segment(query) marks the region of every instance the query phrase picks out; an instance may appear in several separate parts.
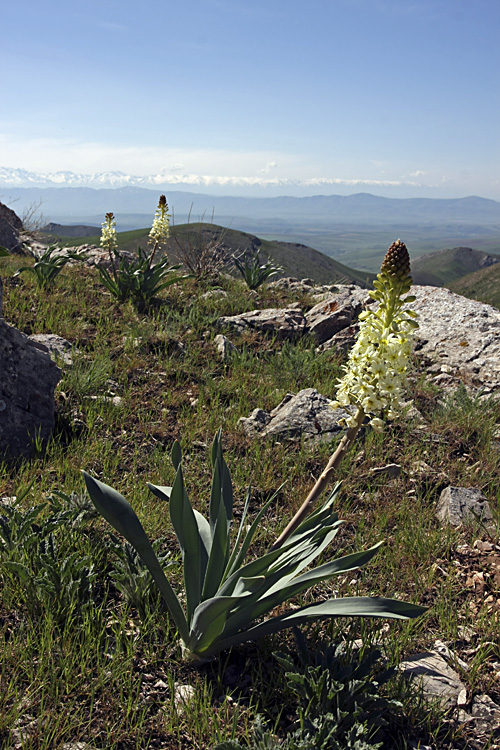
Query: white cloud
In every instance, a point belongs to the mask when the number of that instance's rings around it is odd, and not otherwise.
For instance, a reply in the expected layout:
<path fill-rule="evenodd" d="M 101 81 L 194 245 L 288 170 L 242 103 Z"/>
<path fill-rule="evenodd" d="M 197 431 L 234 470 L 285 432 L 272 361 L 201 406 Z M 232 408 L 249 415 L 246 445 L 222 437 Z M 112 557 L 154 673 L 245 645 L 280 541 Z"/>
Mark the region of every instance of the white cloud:
<path fill-rule="evenodd" d="M 271 161 L 266 164 L 266 166 L 260 171 L 263 175 L 268 173 L 273 169 L 277 167 L 277 163 L 275 161 Z"/>

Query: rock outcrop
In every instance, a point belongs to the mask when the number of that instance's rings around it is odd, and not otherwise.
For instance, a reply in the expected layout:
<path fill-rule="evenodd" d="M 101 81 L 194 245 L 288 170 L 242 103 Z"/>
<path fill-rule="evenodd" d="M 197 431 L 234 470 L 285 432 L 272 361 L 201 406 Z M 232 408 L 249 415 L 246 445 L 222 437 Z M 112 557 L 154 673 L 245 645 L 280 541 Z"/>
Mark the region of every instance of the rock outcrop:
<path fill-rule="evenodd" d="M 349 416 L 344 409 L 332 409 L 331 400 L 313 388 L 307 388 L 296 394 L 287 394 L 280 404 L 269 413 L 257 408 L 248 418 L 241 418 L 240 423 L 249 437 L 265 436 L 296 441 L 304 437 L 310 440 L 329 440 L 342 432 L 343 428 L 339 423 L 342 417 Z"/>
<path fill-rule="evenodd" d="M 8 324 L 0 317 L 0 412 L 0 454 L 12 457 L 33 455 L 36 449 L 35 440 L 38 445 L 46 443 L 53 431 L 55 419 L 54 389 L 60 378 L 60 370 L 51 359 L 49 354 L 42 351 L 24 334 Z"/>
<path fill-rule="evenodd" d="M 427 360 L 427 371 L 436 374 L 441 373 L 459 378 L 468 385 L 485 388 L 489 392 L 500 389 L 500 309 L 455 294 L 447 289 L 417 285 L 412 288 L 411 293 L 416 295 L 417 299 L 411 306 L 418 314 L 419 329 L 417 335 L 419 353 Z"/>
<path fill-rule="evenodd" d="M 20 237 L 20 233 L 22 229 L 22 222 L 15 212 L 0 202 L 0 245 L 11 251 L 15 251 L 19 249 L 21 245 Z"/>

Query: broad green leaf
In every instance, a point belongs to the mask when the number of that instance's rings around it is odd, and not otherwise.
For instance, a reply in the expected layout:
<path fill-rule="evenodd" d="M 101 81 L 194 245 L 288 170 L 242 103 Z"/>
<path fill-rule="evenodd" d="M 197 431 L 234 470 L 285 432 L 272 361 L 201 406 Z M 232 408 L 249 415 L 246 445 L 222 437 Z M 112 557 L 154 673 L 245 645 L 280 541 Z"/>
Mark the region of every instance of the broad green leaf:
<path fill-rule="evenodd" d="M 176 471 L 177 471 L 180 465 L 182 458 L 182 454 L 179 442 L 175 441 L 172 447 L 171 452 L 171 457 L 172 463 Z"/>
<path fill-rule="evenodd" d="M 278 580 L 274 586 L 268 591 L 265 597 L 260 597 L 254 609 L 254 618 L 259 617 L 311 587 L 336 575 L 364 566 L 377 554 L 382 543 L 377 544 L 365 551 L 353 553 L 322 565 L 299 576 L 286 580 Z"/>
<path fill-rule="evenodd" d="M 308 605 L 302 608 L 267 620 L 262 623 L 227 638 L 221 639 L 215 644 L 211 652 L 205 651 L 205 656 L 224 650 L 250 640 L 253 640 L 307 621 L 333 617 L 355 616 L 360 617 L 378 617 L 396 619 L 410 619 L 422 615 L 428 608 L 396 600 L 377 597 L 347 597 L 349 598 L 333 599 L 317 604 Z"/>
<path fill-rule="evenodd" d="M 246 534 L 239 552 L 237 550 L 240 537 L 246 517 L 250 500 L 250 495 L 248 490 L 245 506 L 233 552 L 226 569 L 223 580 L 225 580 L 242 565 L 244 559 L 255 534 L 259 526 L 261 519 L 274 500 L 279 491 L 280 487 L 264 505 L 260 510 Z"/>
<path fill-rule="evenodd" d="M 121 534 L 132 544 L 149 570 L 164 599 L 173 618 L 182 640 L 185 641 L 188 635 L 187 619 L 176 595 L 165 576 L 147 536 L 138 518 L 130 505 L 122 495 L 107 485 L 95 479 L 83 471 L 84 480 L 91 499 L 100 514 Z"/>
<path fill-rule="evenodd" d="M 200 604 L 203 580 L 201 542 L 198 524 L 184 486 L 182 469 L 179 464 L 170 496 L 170 502 L 169 507 L 171 520 L 182 552 L 187 610 L 187 618 L 189 623 L 194 610 Z"/>
<path fill-rule="evenodd" d="M 171 486 L 158 486 L 148 483 L 147 482 L 147 486 L 150 491 L 161 500 L 169 501 L 172 488 Z"/>
<path fill-rule="evenodd" d="M 212 645 L 223 630 L 230 609 L 241 599 L 241 595 L 237 597 L 217 597 L 209 599 L 201 603 L 196 609 L 193 615 L 190 631 L 189 639 L 186 645 L 189 650 L 201 655 L 206 648 Z"/>
<path fill-rule="evenodd" d="M 21 563 L 13 561 L 5 561 L 1 564 L 5 569 L 11 572 L 16 574 L 23 583 L 28 583 L 32 577 L 27 567 Z"/>
<path fill-rule="evenodd" d="M 215 521 L 215 525 L 211 530 L 211 535 L 212 543 L 204 581 L 202 595 L 204 600 L 215 596 L 221 585 L 224 572 L 228 561 L 230 540 L 229 535 L 229 527 L 226 514 L 226 509 L 224 504 L 221 500 L 218 505 L 218 515 Z"/>
<path fill-rule="evenodd" d="M 212 543 L 210 529 L 208 522 L 197 510 L 193 509 L 193 511 L 198 527 L 201 543 L 201 555 L 200 560 L 202 581 L 204 577 Z M 148 483 L 147 485 L 151 492 L 161 499 L 169 502 L 172 489 L 170 486 L 158 486 Z"/>

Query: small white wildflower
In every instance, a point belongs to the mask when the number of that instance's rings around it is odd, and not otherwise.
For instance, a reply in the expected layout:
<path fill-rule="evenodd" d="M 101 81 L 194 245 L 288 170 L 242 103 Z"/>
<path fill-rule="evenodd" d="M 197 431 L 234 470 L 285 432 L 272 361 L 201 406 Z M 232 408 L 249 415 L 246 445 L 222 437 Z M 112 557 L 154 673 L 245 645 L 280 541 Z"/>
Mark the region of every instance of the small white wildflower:
<path fill-rule="evenodd" d="M 376 433 L 380 433 L 383 432 L 384 426 L 384 421 L 377 417 L 375 417 L 371 419 L 369 423 L 373 429 Z"/>
<path fill-rule="evenodd" d="M 159 200 L 149 237 L 150 244 L 158 245 L 165 241 L 169 237 L 170 227 L 170 216 L 168 213 L 168 207 L 165 196 L 161 195 Z"/>

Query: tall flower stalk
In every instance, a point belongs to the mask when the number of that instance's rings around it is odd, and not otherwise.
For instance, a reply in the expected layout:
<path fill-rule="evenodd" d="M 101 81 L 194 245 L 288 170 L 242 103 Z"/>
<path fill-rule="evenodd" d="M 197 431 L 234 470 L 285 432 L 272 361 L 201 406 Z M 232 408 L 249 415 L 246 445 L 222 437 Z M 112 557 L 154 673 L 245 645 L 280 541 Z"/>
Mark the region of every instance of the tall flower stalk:
<path fill-rule="evenodd" d="M 102 224 L 100 243 L 101 247 L 108 252 L 111 267 L 113 272 L 113 276 L 116 277 L 115 258 L 117 251 L 116 220 L 113 213 L 111 211 L 105 215 L 105 220 Z"/>
<path fill-rule="evenodd" d="M 279 548 L 289 537 L 306 516 L 330 481 L 335 470 L 355 439 L 361 426 L 367 418 L 373 429 L 378 432 L 383 431 L 385 420 L 395 418 L 399 413 L 405 388 L 414 331 L 418 326 L 415 312 L 404 307 L 416 299 L 413 295 L 405 296 L 410 290 L 412 283 L 408 250 L 402 240 L 397 240 L 388 250 L 369 296 L 378 303 L 378 309 L 361 312 L 359 334 L 344 368 L 345 374 L 339 382 L 336 397 L 332 404 L 334 408 L 354 406 L 356 411 L 345 420 L 348 429 L 310 493 L 297 513 L 274 544 L 272 550 Z"/>
<path fill-rule="evenodd" d="M 170 216 L 168 212 L 168 206 L 165 195 L 161 195 L 149 235 L 149 243 L 152 248 L 151 254 L 149 258 L 149 265 L 151 266 L 156 252 L 159 246 L 165 242 L 168 238 L 170 233 Z"/>

